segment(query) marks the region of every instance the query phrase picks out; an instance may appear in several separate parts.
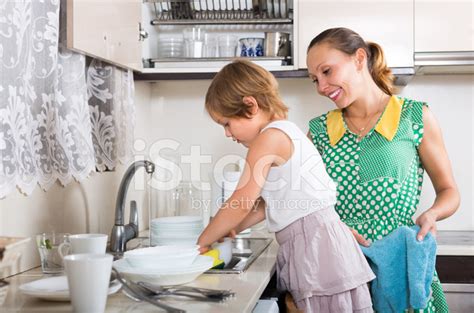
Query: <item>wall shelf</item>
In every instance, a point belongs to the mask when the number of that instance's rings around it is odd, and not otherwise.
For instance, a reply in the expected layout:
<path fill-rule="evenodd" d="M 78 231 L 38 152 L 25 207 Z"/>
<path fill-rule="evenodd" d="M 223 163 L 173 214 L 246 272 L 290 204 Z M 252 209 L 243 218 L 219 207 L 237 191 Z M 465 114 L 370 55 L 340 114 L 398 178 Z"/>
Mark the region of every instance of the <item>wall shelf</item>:
<path fill-rule="evenodd" d="M 170 80 L 192 80 L 207 79 L 211 79 L 217 74 L 214 72 L 195 72 L 173 73 L 146 73 L 134 72 L 134 81 L 147 81 Z M 308 77 L 308 73 L 306 69 L 300 70 L 274 71 L 269 71 L 277 78 L 303 78 Z"/>

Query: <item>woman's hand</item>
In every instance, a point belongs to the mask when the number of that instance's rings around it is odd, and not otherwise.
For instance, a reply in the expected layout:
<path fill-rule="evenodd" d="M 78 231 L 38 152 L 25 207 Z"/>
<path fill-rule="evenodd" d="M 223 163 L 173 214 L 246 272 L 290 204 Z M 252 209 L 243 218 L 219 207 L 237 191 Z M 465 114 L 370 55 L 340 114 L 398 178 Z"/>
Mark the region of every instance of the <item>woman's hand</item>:
<path fill-rule="evenodd" d="M 354 229 L 353 228 L 349 228 L 354 236 L 357 242 L 362 245 L 366 247 L 370 246 L 370 242 L 367 240 L 360 234 Z"/>
<path fill-rule="evenodd" d="M 420 230 L 417 235 L 417 239 L 418 241 L 422 241 L 428 232 L 431 232 L 433 236 L 436 236 L 437 229 L 436 224 L 437 218 L 436 214 L 432 211 L 431 210 L 427 210 L 416 219 L 415 223 L 420 226 Z"/>

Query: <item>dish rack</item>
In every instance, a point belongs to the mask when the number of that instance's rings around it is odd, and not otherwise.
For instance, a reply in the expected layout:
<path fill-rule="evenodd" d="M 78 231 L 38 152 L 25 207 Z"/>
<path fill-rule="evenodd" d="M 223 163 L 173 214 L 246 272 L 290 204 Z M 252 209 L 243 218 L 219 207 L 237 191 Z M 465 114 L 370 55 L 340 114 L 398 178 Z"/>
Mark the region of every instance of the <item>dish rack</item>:
<path fill-rule="evenodd" d="M 155 18 L 150 22 L 153 25 L 212 24 L 293 24 L 293 11 L 289 4 L 290 0 L 144 0 L 144 2 L 153 3 L 155 14 Z"/>

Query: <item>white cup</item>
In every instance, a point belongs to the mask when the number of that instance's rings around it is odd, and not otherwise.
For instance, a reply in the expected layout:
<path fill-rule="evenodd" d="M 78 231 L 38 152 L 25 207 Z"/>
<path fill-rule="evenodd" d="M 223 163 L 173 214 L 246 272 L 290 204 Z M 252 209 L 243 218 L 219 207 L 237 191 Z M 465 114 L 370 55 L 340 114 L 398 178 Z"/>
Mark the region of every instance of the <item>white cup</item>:
<path fill-rule="evenodd" d="M 213 245 L 213 248 L 218 250 L 219 252 L 219 258 L 223 261 L 225 265 L 229 264 L 232 258 L 232 238 L 225 237 L 223 242 L 218 242 Z"/>
<path fill-rule="evenodd" d="M 64 257 L 64 264 L 68 282 L 70 296 L 74 313 L 101 313 L 105 311 L 110 277 L 112 265 L 113 256 L 108 254 L 75 254 Z"/>
<path fill-rule="evenodd" d="M 106 250 L 107 241 L 108 235 L 104 234 L 76 234 L 69 236 L 69 242 L 66 242 L 59 245 L 58 251 L 61 257 L 63 258 L 68 254 L 94 253 L 95 254 L 104 254 Z"/>

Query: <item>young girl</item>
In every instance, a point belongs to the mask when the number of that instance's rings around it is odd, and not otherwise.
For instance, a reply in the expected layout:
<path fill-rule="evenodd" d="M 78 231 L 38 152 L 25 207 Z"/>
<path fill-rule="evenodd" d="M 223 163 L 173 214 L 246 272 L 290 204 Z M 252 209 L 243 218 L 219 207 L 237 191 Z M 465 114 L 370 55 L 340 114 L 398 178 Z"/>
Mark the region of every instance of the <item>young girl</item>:
<path fill-rule="evenodd" d="M 308 312 L 372 312 L 372 305 L 367 284 L 374 276 L 349 228 L 341 222 L 334 209 L 336 201 L 336 188 L 328 175 L 318 152 L 303 132 L 293 123 L 286 120 L 288 109 L 279 97 L 277 82 L 269 72 L 251 62 L 238 60 L 224 67 L 214 78 L 206 96 L 206 109 L 214 120 L 224 127 L 225 135 L 249 148 L 245 168 L 236 190 L 224 204 L 198 239 L 202 252 L 206 251 L 211 244 L 230 233 L 237 233 L 265 219 L 269 231 L 276 233 L 276 239 L 280 245 L 277 258 L 278 288 L 290 291 L 298 308 Z"/>

